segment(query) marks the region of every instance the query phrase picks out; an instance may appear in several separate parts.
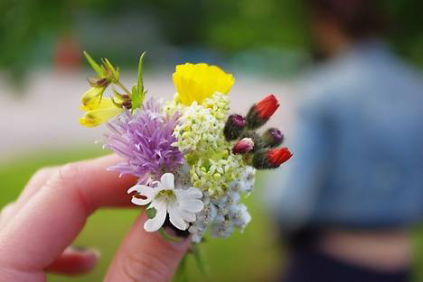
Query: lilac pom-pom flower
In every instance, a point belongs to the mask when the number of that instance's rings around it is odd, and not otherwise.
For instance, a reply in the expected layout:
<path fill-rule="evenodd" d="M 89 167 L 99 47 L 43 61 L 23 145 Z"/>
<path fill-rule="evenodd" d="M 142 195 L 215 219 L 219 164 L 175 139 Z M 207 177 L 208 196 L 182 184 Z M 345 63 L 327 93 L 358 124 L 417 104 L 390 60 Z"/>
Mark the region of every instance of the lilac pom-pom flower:
<path fill-rule="evenodd" d="M 139 111 L 132 115 L 128 110 L 123 113 L 113 121 L 107 124 L 112 133 L 107 135 L 107 144 L 104 146 L 111 149 L 118 155 L 126 160 L 108 169 L 119 172 L 123 175 L 126 174 L 133 175 L 139 178 L 138 183 L 148 185 L 153 181 L 157 181 L 164 173 L 171 172 L 176 172 L 184 162 L 184 158 L 182 153 L 178 148 L 173 145 L 177 140 L 173 133 L 175 127 L 178 123 L 180 115 L 177 113 L 172 116 L 165 115 L 162 111 L 162 104 L 151 98 L 148 102 L 144 103 L 143 108 Z"/>

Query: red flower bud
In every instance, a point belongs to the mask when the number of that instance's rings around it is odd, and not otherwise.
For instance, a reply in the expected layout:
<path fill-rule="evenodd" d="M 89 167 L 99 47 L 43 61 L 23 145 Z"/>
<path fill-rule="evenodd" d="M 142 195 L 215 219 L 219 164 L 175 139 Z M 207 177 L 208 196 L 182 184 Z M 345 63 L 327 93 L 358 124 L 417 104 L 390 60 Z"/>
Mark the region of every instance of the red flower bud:
<path fill-rule="evenodd" d="M 253 166 L 257 169 L 270 169 L 277 168 L 282 164 L 287 161 L 292 157 L 292 153 L 290 152 L 288 148 L 284 147 L 285 148 L 280 148 L 265 150 L 261 150 L 254 155 L 253 162 Z"/>
<path fill-rule="evenodd" d="M 254 146 L 254 143 L 252 139 L 250 138 L 244 138 L 236 143 L 232 150 L 233 154 L 245 154 L 253 150 Z"/>
<path fill-rule="evenodd" d="M 272 94 L 266 97 L 262 100 L 254 105 L 250 110 L 247 116 L 247 123 L 248 128 L 252 129 L 256 129 L 264 125 L 280 106 L 275 96 Z"/>
<path fill-rule="evenodd" d="M 279 107 L 279 104 L 276 98 L 273 94 L 271 94 L 266 97 L 255 105 L 256 106 L 256 110 L 260 118 L 268 120 L 276 111 Z"/>
<path fill-rule="evenodd" d="M 284 147 L 285 148 L 280 148 L 269 150 L 267 154 L 269 160 L 271 164 L 275 166 L 279 166 L 290 159 L 291 158 L 293 154 L 290 152 L 288 148 Z"/>

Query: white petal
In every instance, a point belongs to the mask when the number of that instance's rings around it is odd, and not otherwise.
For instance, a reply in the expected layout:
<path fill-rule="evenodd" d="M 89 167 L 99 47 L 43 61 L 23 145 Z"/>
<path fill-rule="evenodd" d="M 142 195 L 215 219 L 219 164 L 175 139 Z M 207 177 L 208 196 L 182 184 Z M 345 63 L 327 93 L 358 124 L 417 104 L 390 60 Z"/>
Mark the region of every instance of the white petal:
<path fill-rule="evenodd" d="M 182 209 L 179 209 L 179 212 L 183 219 L 188 222 L 194 222 L 196 220 L 196 216 L 195 214 Z"/>
<path fill-rule="evenodd" d="M 192 198 L 201 198 L 203 195 L 200 189 L 194 187 L 190 187 L 187 191 L 186 189 L 185 192 L 187 196 L 187 197 Z"/>
<path fill-rule="evenodd" d="M 152 188 L 145 185 L 136 185 L 134 186 L 128 190 L 128 193 L 131 193 L 135 191 L 140 194 L 140 195 L 145 197 L 145 199 L 143 198 L 133 197 L 131 201 L 133 204 L 138 205 L 145 205 L 151 202 L 154 198 L 158 192 L 160 190 Z"/>
<path fill-rule="evenodd" d="M 156 214 L 154 218 L 150 219 L 147 220 L 144 225 L 144 229 L 148 232 L 154 232 L 160 229 L 164 223 L 166 218 L 167 210 L 167 206 L 165 202 L 159 201 L 154 201 L 153 203 L 156 210 Z"/>
<path fill-rule="evenodd" d="M 161 182 L 160 187 L 163 189 L 174 189 L 174 175 L 171 173 L 165 173 L 161 178 Z"/>
<path fill-rule="evenodd" d="M 170 222 L 177 228 L 181 230 L 186 230 L 188 227 L 188 225 L 182 217 L 175 203 L 174 202 L 169 205 L 169 214 Z"/>
<path fill-rule="evenodd" d="M 135 191 L 139 192 L 142 186 L 146 186 L 144 185 L 137 185 L 139 184 L 135 185 L 128 189 L 127 193 L 129 194 Z"/>
<path fill-rule="evenodd" d="M 196 213 L 201 211 L 204 207 L 204 203 L 200 200 L 181 200 L 179 206 L 180 208 L 185 210 L 189 212 Z"/>

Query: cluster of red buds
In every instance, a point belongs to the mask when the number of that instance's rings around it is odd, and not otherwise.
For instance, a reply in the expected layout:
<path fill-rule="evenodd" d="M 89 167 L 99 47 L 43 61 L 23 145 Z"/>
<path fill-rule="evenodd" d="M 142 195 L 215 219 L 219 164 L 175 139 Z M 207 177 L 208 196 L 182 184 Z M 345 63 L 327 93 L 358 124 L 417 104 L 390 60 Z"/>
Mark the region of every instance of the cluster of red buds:
<path fill-rule="evenodd" d="M 284 137 L 280 130 L 276 128 L 268 128 L 261 136 L 255 131 L 266 123 L 276 111 L 279 107 L 279 103 L 274 95 L 268 95 L 267 97 L 252 106 L 246 117 L 236 114 L 230 115 L 225 125 L 224 134 L 227 141 L 233 141 L 238 140 L 231 151 L 235 154 L 242 154 L 247 163 L 258 169 L 270 169 L 278 167 L 292 157 L 292 154 L 287 147 L 277 148 L 283 143 Z"/>

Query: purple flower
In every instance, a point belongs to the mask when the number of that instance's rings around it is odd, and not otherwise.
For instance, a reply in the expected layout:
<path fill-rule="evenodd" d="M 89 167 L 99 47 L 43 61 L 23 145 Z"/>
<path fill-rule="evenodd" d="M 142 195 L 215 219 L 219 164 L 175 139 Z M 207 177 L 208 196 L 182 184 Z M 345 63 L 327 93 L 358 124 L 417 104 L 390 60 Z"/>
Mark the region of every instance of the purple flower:
<path fill-rule="evenodd" d="M 247 124 L 246 120 L 243 116 L 236 114 L 234 114 L 229 116 L 224 128 L 224 133 L 226 140 L 230 141 L 238 139 L 242 134 Z"/>
<path fill-rule="evenodd" d="M 159 180 L 164 173 L 177 171 L 180 166 L 184 163 L 183 155 L 178 148 L 172 145 L 178 139 L 173 136 L 173 131 L 178 122 L 180 115 L 166 116 L 161 111 L 162 105 L 153 99 L 151 99 L 144 104 L 142 110 L 137 112 L 133 115 L 128 111 L 126 111 L 112 122 L 107 123 L 112 133 L 107 136 L 107 142 L 106 146 L 125 159 L 125 161 L 109 168 L 110 170 L 118 171 L 122 174 L 130 174 L 139 178 L 138 183 L 147 185 L 154 181 Z"/>

